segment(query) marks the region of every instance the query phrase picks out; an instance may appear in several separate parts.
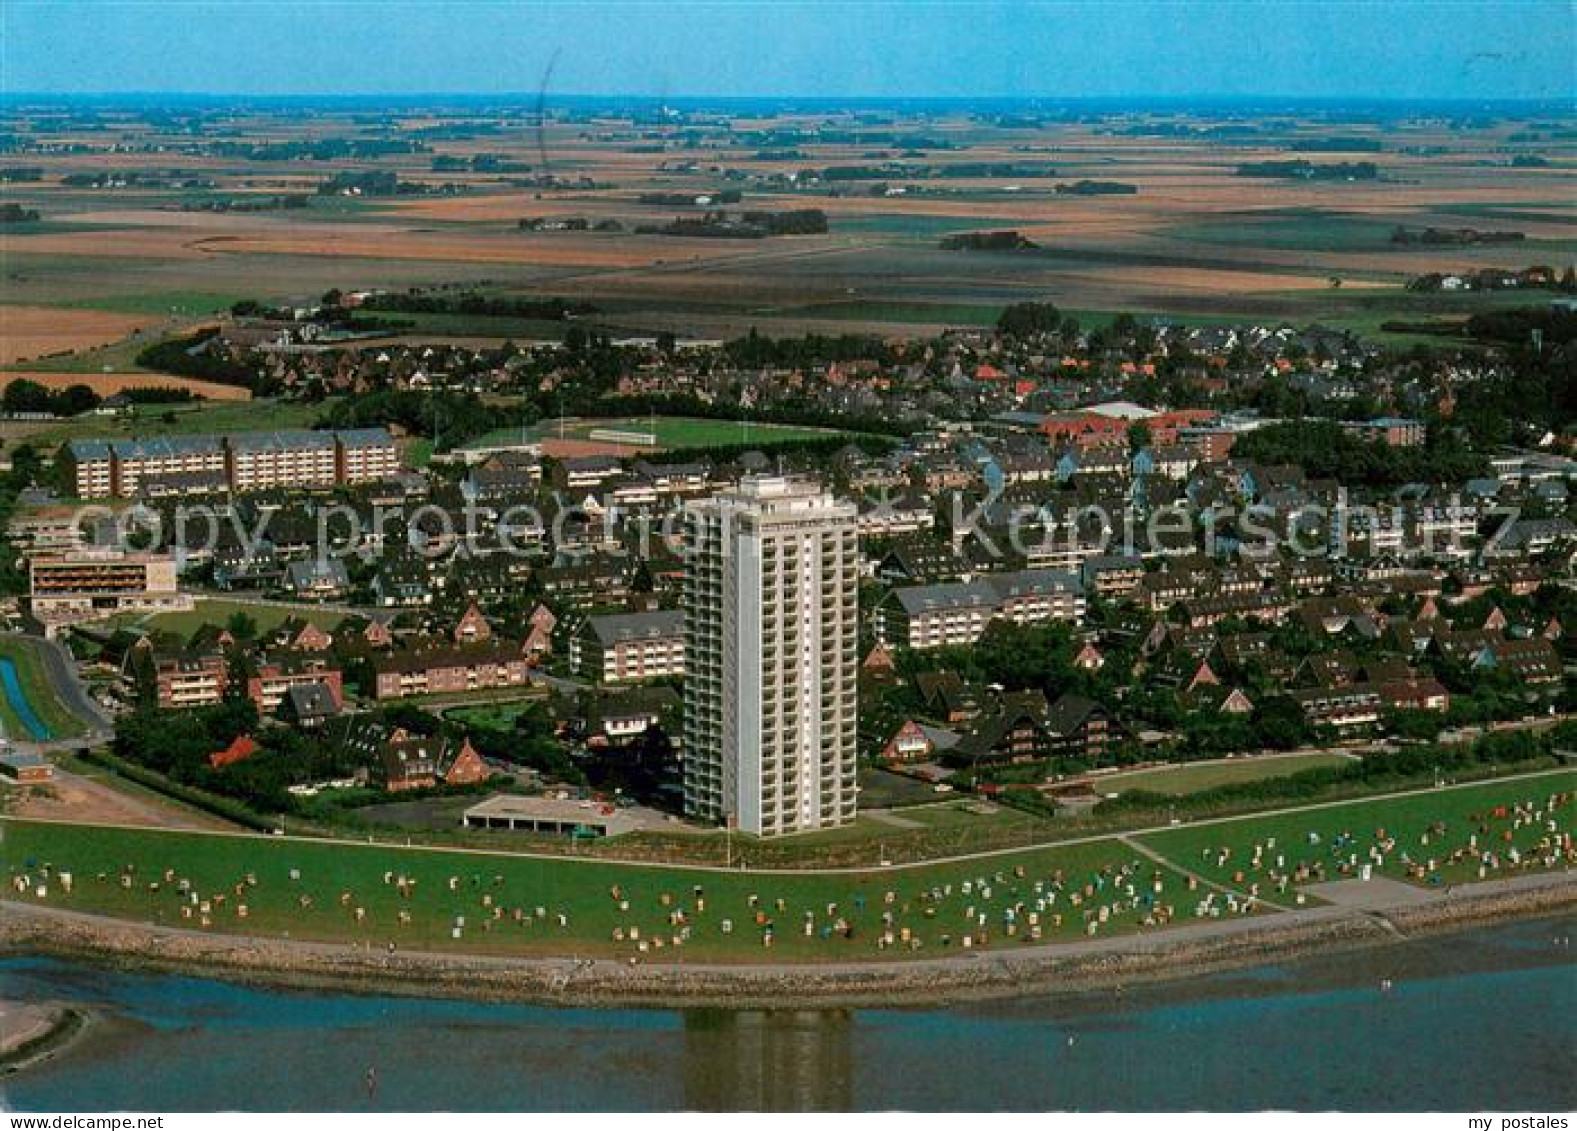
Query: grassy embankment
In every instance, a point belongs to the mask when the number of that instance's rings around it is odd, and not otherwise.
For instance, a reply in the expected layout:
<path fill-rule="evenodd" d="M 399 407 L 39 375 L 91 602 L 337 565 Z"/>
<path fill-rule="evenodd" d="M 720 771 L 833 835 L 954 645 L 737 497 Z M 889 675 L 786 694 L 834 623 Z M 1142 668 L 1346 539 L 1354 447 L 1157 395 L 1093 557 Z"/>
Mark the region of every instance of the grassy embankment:
<path fill-rule="evenodd" d="M 41 737 L 57 739 L 78 737 L 87 731 L 87 724 L 65 703 L 56 690 L 40 651 L 45 645 L 40 641 L 14 636 L 0 636 L 0 658 L 9 659 L 15 666 L 19 685 L 34 715 L 49 731 L 48 736 L 34 736 L 4 690 L 0 688 L 0 717 L 7 736 L 26 741 Z"/>
<path fill-rule="evenodd" d="M 1191 890 L 1175 864 L 1239 894 L 1256 882 L 1274 899 L 1265 871 L 1281 853 L 1289 870 L 1301 862 L 1323 861 L 1327 878 L 1338 878 L 1382 836 L 1396 838 L 1378 873 L 1407 881 L 1401 854 L 1438 863 L 1423 882 L 1441 884 L 1477 879 L 1477 860 L 1448 860 L 1481 827 L 1480 844 L 1501 854 L 1503 875 L 1513 847 L 1527 858 L 1548 835 L 1544 820 L 1517 823 L 1491 814 L 1497 806 L 1529 803 L 1542 808 L 1552 793 L 1577 787 L 1577 773 L 1561 770 L 1521 778 L 1162 830 L 1131 838 L 1169 861 L 1160 865 L 1117 836 L 1047 846 L 963 862 L 849 872 L 754 873 L 285 839 L 5 822 L 0 859 L 8 879 L 25 873 L 36 886 L 45 863 L 74 876 L 70 895 L 52 878 L 41 900 L 31 885 L 25 898 L 53 906 L 175 926 L 200 927 L 205 913 L 176 890 L 183 878 L 208 906 L 208 930 L 493 953 L 634 956 L 640 940 L 669 939 L 683 929 L 669 920 L 681 908 L 692 933 L 676 954 L 699 960 L 862 960 L 895 953 L 875 946 L 886 914 L 895 933 L 907 930 L 931 955 L 988 931 L 994 947 L 1014 945 L 1029 934 L 1028 914 L 1054 889 L 1058 897 L 1036 912 L 1044 939 L 1086 937 L 1093 916 L 1098 936 L 1138 929 L 1153 903 L 1173 906 L 1177 922 L 1192 921 L 1208 887 Z M 1549 818 L 1568 830 L 1573 806 L 1569 796 Z M 1006 935 L 1005 910 L 1022 904 L 1014 939 Z M 1275 838 L 1262 866 L 1249 868 L 1254 848 Z M 852 932 L 822 937 L 841 918 Z M 399 876 L 415 881 L 408 898 L 397 889 Z"/>

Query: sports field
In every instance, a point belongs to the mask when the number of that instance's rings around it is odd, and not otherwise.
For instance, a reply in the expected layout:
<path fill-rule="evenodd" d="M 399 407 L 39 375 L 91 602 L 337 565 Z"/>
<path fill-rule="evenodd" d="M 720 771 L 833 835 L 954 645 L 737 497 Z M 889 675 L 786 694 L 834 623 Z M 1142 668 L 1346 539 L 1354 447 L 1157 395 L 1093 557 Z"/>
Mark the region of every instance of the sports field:
<path fill-rule="evenodd" d="M 548 454 L 581 455 L 599 451 L 618 454 L 822 439 L 840 434 L 834 430 L 781 424 L 742 422 L 693 417 L 652 416 L 632 416 L 601 419 L 575 418 L 544 421 L 527 429 L 503 429 L 484 435 L 465 446 L 475 448 L 531 441 L 541 443 Z"/>
<path fill-rule="evenodd" d="M 945 952 L 965 945 L 1001 949 L 1035 939 L 1079 938 L 1244 913 L 1242 894 L 1254 886 L 1270 902 L 1300 886 L 1357 873 L 1373 846 L 1381 873 L 1427 885 L 1465 880 L 1569 865 L 1574 772 L 1562 770 L 1466 787 L 1182 827 L 1126 838 L 1104 837 L 956 862 L 850 872 L 746 872 L 247 836 L 217 836 L 6 821 L 0 828 L 0 860 L 13 898 L 145 921 L 230 932 L 491 952 L 737 960 L 835 961 Z M 1180 869 L 1200 872 L 1205 882 L 1189 881 Z M 1403 860 L 1436 865 L 1420 872 Z"/>

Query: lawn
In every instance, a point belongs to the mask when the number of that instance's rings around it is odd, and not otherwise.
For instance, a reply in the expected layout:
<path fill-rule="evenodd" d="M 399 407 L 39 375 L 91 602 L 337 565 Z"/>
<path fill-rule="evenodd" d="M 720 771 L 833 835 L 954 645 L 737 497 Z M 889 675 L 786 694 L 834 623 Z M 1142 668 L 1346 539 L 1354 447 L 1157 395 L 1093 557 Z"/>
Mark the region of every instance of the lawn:
<path fill-rule="evenodd" d="M 88 726 L 57 694 L 40 651 L 47 645 L 38 640 L 16 636 L 0 636 L 0 658 L 14 665 L 18 684 L 27 704 L 20 712 L 4 688 L 0 686 L 0 716 L 7 736 L 20 739 L 71 738 L 84 734 Z M 29 708 L 34 719 L 49 731 L 46 735 L 37 734 L 22 716 Z"/>
<path fill-rule="evenodd" d="M 1398 879 L 1434 884 L 1478 880 L 1480 859 L 1468 851 L 1469 837 L 1476 837 L 1477 850 L 1501 853 L 1498 868 L 1486 868 L 1485 878 L 1510 870 L 1508 851 L 1514 847 L 1525 858 L 1548 833 L 1545 821 L 1554 821 L 1561 830 L 1570 830 L 1577 771 L 1563 769 L 1529 777 L 1419 793 L 1409 796 L 1347 802 L 1284 816 L 1239 818 L 1142 835 L 1138 840 L 1177 864 L 1223 883 L 1237 885 L 1271 880 L 1271 871 L 1295 872 L 1302 864 L 1312 871 L 1301 883 L 1346 878 L 1362 863 L 1375 863 L 1377 872 Z M 1565 799 L 1538 820 L 1521 822 L 1489 815 L 1499 804 L 1530 803 L 1542 809 L 1554 793 L 1562 793 Z M 1371 861 L 1369 849 L 1392 837 L 1395 843 Z M 1253 865 L 1256 845 L 1263 849 L 1260 865 Z"/>
<path fill-rule="evenodd" d="M 986 934 L 993 949 L 1019 945 L 1036 925 L 1049 940 L 1136 930 L 1155 908 L 1171 907 L 1175 922 L 1199 917 L 1204 890 L 1190 891 L 1176 869 L 1150 861 L 1116 838 L 1042 846 L 968 862 L 846 872 L 761 873 L 321 841 L 59 825 L 9 820 L 0 829 L 0 865 L 10 877 L 29 876 L 26 898 L 71 909 L 210 930 L 489 952 L 635 956 L 640 941 L 665 940 L 657 959 L 673 952 L 672 938 L 690 929 L 680 953 L 701 960 L 842 960 L 897 956 L 903 949 L 877 947 L 885 915 L 895 936 L 921 940 L 922 953 L 935 954 Z M 1319 807 L 1284 816 L 1256 816 L 1144 834 L 1143 845 L 1226 886 L 1271 885 L 1271 870 L 1318 858 L 1330 879 L 1383 828 L 1391 838 L 1383 873 L 1426 882 L 1474 878 L 1477 864 L 1441 864 L 1434 873 L 1412 877 L 1398 861 L 1405 849 L 1414 859 L 1445 858 L 1480 827 L 1479 846 L 1499 853 L 1497 874 L 1515 870 L 1509 849 L 1525 853 L 1548 834 L 1545 821 L 1568 828 L 1577 774 L 1564 770 L 1468 787 Z M 1496 806 L 1528 803 L 1541 813 L 1520 826 L 1493 814 Z M 57 878 L 43 878 L 45 866 L 73 874 L 70 894 Z M 1553 811 L 1545 808 L 1556 790 L 1569 791 Z M 1251 866 L 1255 844 L 1265 846 L 1262 864 Z M 1020 906 L 1010 936 L 1008 907 Z M 402 896 L 399 878 L 415 881 Z"/>
<path fill-rule="evenodd" d="M 445 718 L 471 727 L 496 729 L 508 731 L 513 728 L 515 720 L 536 704 L 542 702 L 543 696 L 539 694 L 529 698 L 450 708 L 442 712 Z"/>
<path fill-rule="evenodd" d="M 1197 763 L 1133 771 L 1094 779 L 1095 788 L 1101 793 L 1116 793 L 1139 790 L 1177 796 L 1215 788 L 1221 786 L 1288 776 L 1304 770 L 1345 764 L 1351 760 L 1338 754 L 1312 753 L 1280 756 L 1274 755 Z"/>
<path fill-rule="evenodd" d="M 345 616 L 342 612 L 311 605 L 282 606 L 278 605 L 258 605 L 222 599 L 198 598 L 194 610 L 148 614 L 129 614 L 115 618 L 116 625 L 135 625 L 149 630 L 176 633 L 186 637 L 205 624 L 225 625 L 235 613 L 243 613 L 257 623 L 259 633 L 267 633 L 291 617 L 298 616 L 319 627 L 330 630 L 336 627 Z"/>
<path fill-rule="evenodd" d="M 1023 900 L 1035 912 L 1043 938 L 1085 937 L 1087 914 L 1100 934 L 1137 929 L 1152 900 L 1184 899 L 1182 879 L 1113 840 L 1012 854 L 981 863 L 844 874 L 758 874 L 307 841 L 269 837 L 225 836 L 7 821 L 0 847 L 0 866 L 13 875 L 44 884 L 48 905 L 179 926 L 202 926 L 204 900 L 211 930 L 429 947 L 498 953 L 636 956 L 644 941 L 665 940 L 649 957 L 661 959 L 684 928 L 670 917 L 682 912 L 691 932 L 679 953 L 700 960 L 842 960 L 898 956 L 900 948 L 878 949 L 883 915 L 891 915 L 893 935 L 922 939 L 923 954 L 961 947 L 965 934 L 999 949 L 1031 936 L 1028 911 L 1018 913 L 1013 937 L 1007 934 L 1006 908 Z M 40 880 L 44 864 L 73 875 L 69 895 L 58 879 Z M 195 906 L 177 890 L 183 879 L 199 897 Z M 403 876 L 415 882 L 407 899 L 395 880 Z M 848 932 L 822 932 L 842 920 Z"/>

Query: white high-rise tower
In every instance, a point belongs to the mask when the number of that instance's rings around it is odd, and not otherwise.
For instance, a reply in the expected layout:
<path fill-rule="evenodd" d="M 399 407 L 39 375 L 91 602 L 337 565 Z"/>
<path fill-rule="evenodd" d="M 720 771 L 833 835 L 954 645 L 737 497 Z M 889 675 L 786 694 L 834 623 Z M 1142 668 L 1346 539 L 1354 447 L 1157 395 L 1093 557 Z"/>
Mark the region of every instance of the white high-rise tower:
<path fill-rule="evenodd" d="M 746 477 L 737 488 L 686 506 L 686 658 L 684 779 L 687 813 L 697 818 L 722 822 L 763 837 L 846 824 L 854 819 L 856 806 L 857 620 L 858 548 L 855 506 L 835 499 L 814 482 L 777 477 Z"/>

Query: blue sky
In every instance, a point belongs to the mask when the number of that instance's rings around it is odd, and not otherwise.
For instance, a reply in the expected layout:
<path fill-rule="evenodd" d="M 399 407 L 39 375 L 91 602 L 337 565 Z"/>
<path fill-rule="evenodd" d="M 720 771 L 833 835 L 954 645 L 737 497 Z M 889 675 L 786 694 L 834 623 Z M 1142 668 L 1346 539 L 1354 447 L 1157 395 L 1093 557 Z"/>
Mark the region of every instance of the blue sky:
<path fill-rule="evenodd" d="M 167 91 L 266 94 L 365 94 L 535 91 L 549 59 L 558 54 L 551 88 L 564 94 L 1105 97 L 1274 96 L 1378 98 L 1569 98 L 1577 91 L 1577 43 L 1570 0 L 1056 0 L 1042 3 L 947 0 L 895 2 L 548 2 L 321 0 L 0 0 L 0 84 L 9 92 Z"/>

